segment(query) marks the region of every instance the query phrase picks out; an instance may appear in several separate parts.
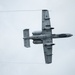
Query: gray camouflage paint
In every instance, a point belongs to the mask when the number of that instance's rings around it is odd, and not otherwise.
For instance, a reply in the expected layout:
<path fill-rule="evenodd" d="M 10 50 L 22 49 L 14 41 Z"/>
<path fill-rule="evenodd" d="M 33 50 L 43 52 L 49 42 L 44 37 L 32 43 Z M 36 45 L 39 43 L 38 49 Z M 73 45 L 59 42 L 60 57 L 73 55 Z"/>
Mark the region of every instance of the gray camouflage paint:
<path fill-rule="evenodd" d="M 73 38 L 66 39 L 62 39 L 54 40 L 54 44 L 55 42 L 56 44 L 53 48 L 53 63 L 49 65 L 47 65 L 44 63 L 44 59 L 42 45 L 38 45 L 34 46 L 31 42 L 31 46 L 32 45 L 30 49 L 25 49 L 25 47 L 23 45 L 23 37 L 22 30 L 25 28 L 29 28 L 30 30 L 30 32 L 39 30 L 41 30 L 41 13 L 40 11 L 34 12 L 21 12 L 13 13 L 15 12 L 7 13 L 0 13 L 0 75 L 35 75 L 70 75 L 75 75 L 75 36 L 71 37 Z M 0 0 L 0 10 L 9 10 L 24 9 L 28 10 L 33 9 L 47 9 L 51 10 L 50 15 L 51 19 L 51 23 L 52 27 L 55 27 L 55 30 L 53 30 L 53 33 L 63 33 L 61 32 L 68 33 L 73 33 L 71 34 L 75 35 L 75 0 L 40 0 L 35 1 L 33 0 Z M 30 33 L 30 35 L 32 34 Z M 67 45 L 66 43 L 67 41 Z"/>

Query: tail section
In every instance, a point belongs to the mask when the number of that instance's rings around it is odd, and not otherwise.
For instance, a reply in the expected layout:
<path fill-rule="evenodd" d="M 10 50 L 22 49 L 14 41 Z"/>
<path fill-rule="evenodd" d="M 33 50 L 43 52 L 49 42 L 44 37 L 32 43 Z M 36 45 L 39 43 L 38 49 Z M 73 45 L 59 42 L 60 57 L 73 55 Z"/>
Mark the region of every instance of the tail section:
<path fill-rule="evenodd" d="M 29 46 L 30 48 L 30 44 L 29 33 L 29 29 L 25 29 L 23 30 L 24 40 L 24 46 L 28 48 Z"/>

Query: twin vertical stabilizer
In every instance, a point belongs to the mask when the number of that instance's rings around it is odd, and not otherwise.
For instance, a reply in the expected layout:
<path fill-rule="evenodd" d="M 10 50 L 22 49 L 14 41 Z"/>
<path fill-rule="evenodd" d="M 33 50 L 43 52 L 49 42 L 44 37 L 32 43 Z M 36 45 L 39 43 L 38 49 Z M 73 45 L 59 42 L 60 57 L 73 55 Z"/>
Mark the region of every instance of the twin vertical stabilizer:
<path fill-rule="evenodd" d="M 25 29 L 23 30 L 24 40 L 24 46 L 28 48 L 29 46 L 30 48 L 30 44 L 29 33 L 29 29 Z"/>

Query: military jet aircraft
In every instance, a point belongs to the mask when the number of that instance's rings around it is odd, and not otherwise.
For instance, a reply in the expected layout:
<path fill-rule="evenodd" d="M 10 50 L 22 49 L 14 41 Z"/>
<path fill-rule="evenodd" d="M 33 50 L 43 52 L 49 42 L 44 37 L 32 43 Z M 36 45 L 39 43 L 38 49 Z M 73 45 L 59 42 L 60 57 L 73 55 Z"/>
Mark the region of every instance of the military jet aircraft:
<path fill-rule="evenodd" d="M 48 63 L 52 63 L 52 46 L 56 44 L 53 43 L 53 39 L 56 38 L 63 38 L 70 37 L 73 35 L 71 34 L 52 34 L 52 29 L 55 29 L 52 27 L 51 26 L 49 15 L 49 11 L 47 10 L 42 10 L 42 31 L 37 31 L 32 33 L 33 35 L 34 36 L 29 36 L 29 29 L 24 29 L 23 31 L 24 39 L 23 37 L 24 41 L 24 46 L 28 48 L 30 47 L 30 39 L 32 39 L 34 44 L 43 44 L 44 53 L 45 59 L 45 63 L 50 64 Z"/>

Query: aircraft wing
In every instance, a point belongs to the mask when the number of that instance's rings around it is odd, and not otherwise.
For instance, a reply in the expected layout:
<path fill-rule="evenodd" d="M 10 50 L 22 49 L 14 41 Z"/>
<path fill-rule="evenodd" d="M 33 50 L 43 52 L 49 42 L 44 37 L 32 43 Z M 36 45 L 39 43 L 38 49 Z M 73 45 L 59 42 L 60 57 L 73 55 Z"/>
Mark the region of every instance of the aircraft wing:
<path fill-rule="evenodd" d="M 48 31 L 51 35 L 52 34 L 50 21 L 49 14 L 48 10 L 42 10 L 42 32 L 44 33 L 48 33 Z"/>
<path fill-rule="evenodd" d="M 51 42 L 51 39 L 50 38 L 48 39 L 43 40 L 43 45 L 44 51 L 45 61 L 48 65 L 48 63 L 52 63 L 52 46 L 50 42 Z"/>
<path fill-rule="evenodd" d="M 48 10 L 42 10 L 42 34 L 52 36 L 52 33 L 50 21 L 49 14 Z M 44 51 L 45 61 L 47 64 L 52 62 L 52 38 L 45 38 L 47 39 L 43 39 L 43 45 Z"/>

